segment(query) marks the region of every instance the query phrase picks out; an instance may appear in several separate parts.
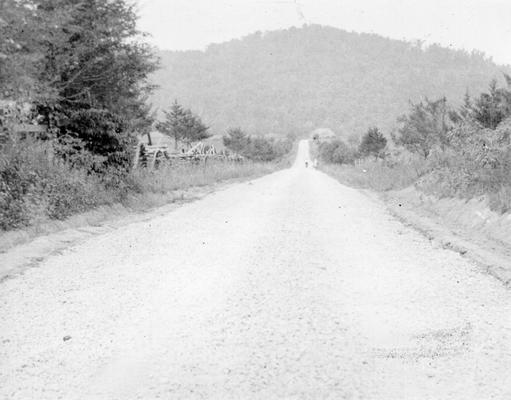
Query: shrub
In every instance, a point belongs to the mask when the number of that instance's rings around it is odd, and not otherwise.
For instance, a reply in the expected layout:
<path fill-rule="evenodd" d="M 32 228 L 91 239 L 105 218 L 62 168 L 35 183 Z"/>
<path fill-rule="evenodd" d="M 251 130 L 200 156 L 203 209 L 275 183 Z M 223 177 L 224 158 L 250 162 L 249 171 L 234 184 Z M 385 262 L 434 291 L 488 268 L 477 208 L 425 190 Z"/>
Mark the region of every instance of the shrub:
<path fill-rule="evenodd" d="M 97 161 L 101 160 L 102 168 L 107 168 L 112 167 L 128 169 L 130 165 L 131 153 L 136 140 L 134 136 L 127 132 L 127 126 L 124 120 L 114 113 L 101 109 L 81 109 L 83 110 L 74 111 L 69 114 L 66 122 L 62 125 L 61 132 L 61 142 L 69 145 L 72 139 L 75 140 L 72 146 L 81 146 L 80 150 L 84 150 L 89 152 L 96 157 L 95 168 L 99 167 Z M 101 168 L 95 171 L 100 172 Z"/>
<path fill-rule="evenodd" d="M 292 150 L 292 140 L 288 138 L 281 140 L 276 140 L 272 138 L 256 137 L 249 136 L 239 128 L 235 128 L 233 129 L 229 129 L 227 133 L 223 138 L 223 143 L 228 149 L 253 161 L 260 162 L 269 162 L 281 159 Z"/>
<path fill-rule="evenodd" d="M 510 130 L 504 126 L 497 130 L 485 129 L 469 123 L 461 124 L 453 134 L 457 145 L 443 151 L 437 151 L 431 159 L 432 172 L 420 185 L 421 189 L 439 196 L 454 196 L 470 198 L 476 196 L 487 195 L 491 198 L 502 198 L 511 186 L 511 155 Z"/>
<path fill-rule="evenodd" d="M 74 213 L 81 212 L 102 203 L 109 202 L 109 197 L 105 192 L 97 176 L 89 174 L 85 171 L 72 168 L 69 164 L 53 156 L 53 150 L 49 143 L 44 143 L 27 140 L 22 142 L 7 142 L 0 154 L 0 229 L 5 230 L 19 228 L 28 225 L 35 219 L 47 218 L 56 219 L 62 219 Z"/>
<path fill-rule="evenodd" d="M 383 157 L 385 147 L 386 148 L 387 143 L 387 139 L 379 132 L 378 128 L 374 127 L 369 129 L 366 134 L 362 138 L 358 152 L 360 156 L 365 157 L 370 156 L 379 157 Z"/>
<path fill-rule="evenodd" d="M 346 145 L 343 141 L 339 140 L 328 142 L 323 142 L 319 144 L 318 149 L 318 153 L 319 157 L 322 161 L 327 163 L 344 164 L 348 164 L 353 162 L 355 158 L 356 154 L 354 150 Z"/>

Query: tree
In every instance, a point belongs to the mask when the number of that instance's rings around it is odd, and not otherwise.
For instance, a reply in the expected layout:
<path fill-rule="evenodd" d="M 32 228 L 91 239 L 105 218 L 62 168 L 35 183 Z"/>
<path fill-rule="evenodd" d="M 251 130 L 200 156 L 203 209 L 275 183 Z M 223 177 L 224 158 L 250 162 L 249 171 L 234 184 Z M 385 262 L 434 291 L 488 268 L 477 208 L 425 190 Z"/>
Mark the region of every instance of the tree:
<path fill-rule="evenodd" d="M 401 145 L 410 151 L 421 154 L 424 158 L 428 157 L 433 147 L 436 146 L 444 147 L 449 145 L 449 132 L 452 128 L 449 116 L 450 110 L 445 97 L 435 101 L 431 101 L 427 99 L 423 102 L 412 104 L 410 113 L 399 118 L 399 122 L 402 124 L 398 132 L 400 135 L 392 137 L 397 144 Z"/>
<path fill-rule="evenodd" d="M 102 161 L 104 167 L 112 166 L 127 169 L 130 163 L 130 154 L 132 149 L 135 144 L 135 136 L 126 134 L 126 122 L 119 116 L 106 110 L 100 110 L 92 109 L 90 110 L 78 110 L 72 113 L 66 126 L 67 135 L 59 137 L 59 141 L 62 142 L 69 137 L 79 140 L 83 145 L 83 149 L 99 157 Z"/>
<path fill-rule="evenodd" d="M 491 81 L 488 93 L 482 93 L 471 108 L 473 118 L 481 124 L 484 128 L 494 129 L 506 118 L 511 115 L 511 92 L 509 89 L 511 86 L 511 76 L 505 75 L 508 86 L 508 88 L 498 88 L 496 80 Z"/>
<path fill-rule="evenodd" d="M 15 99 L 27 96 L 26 92 L 33 84 L 34 67 L 31 58 L 35 52 L 36 37 L 33 33 L 28 22 L 31 12 L 26 8 L 22 2 L 11 0 L 0 0 L 0 98 L 6 98 Z"/>
<path fill-rule="evenodd" d="M 47 14 L 56 17 L 65 9 L 67 17 L 58 22 L 58 41 L 51 35 L 41 38 L 41 45 L 45 47 L 44 64 L 39 79 L 50 82 L 57 92 L 57 101 L 71 107 L 107 108 L 111 111 L 126 117 L 131 111 L 142 103 L 146 94 L 152 89 L 147 78 L 158 66 L 149 46 L 139 40 L 144 37 L 136 28 L 137 17 L 133 6 L 122 0 L 36 0 L 40 17 L 48 19 Z"/>
<path fill-rule="evenodd" d="M 227 148 L 235 153 L 242 155 L 244 154 L 250 145 L 252 139 L 244 132 L 243 132 L 241 128 L 232 128 L 227 131 L 227 135 L 223 136 L 223 143 Z"/>
<path fill-rule="evenodd" d="M 49 130 L 59 137 L 68 136 L 83 141 L 88 149 L 99 154 L 103 152 L 96 145 L 91 146 L 89 132 L 105 122 L 108 129 L 113 129 L 109 134 L 127 136 L 122 142 L 130 142 L 135 131 L 148 130 L 152 122 L 150 110 L 146 104 L 146 98 L 152 89 L 147 78 L 158 66 L 149 46 L 142 41 L 143 37 L 136 28 L 137 17 L 133 5 L 129 5 L 125 0 L 0 0 L 0 96 L 35 105 L 38 113 Z M 131 151 L 128 145 L 114 150 Z M 122 126 L 122 132 L 118 132 L 118 126 Z M 111 160 L 117 157 L 106 157 Z"/>
<path fill-rule="evenodd" d="M 165 118 L 163 122 L 159 122 L 156 127 L 159 131 L 173 138 L 175 145 L 175 149 L 177 150 L 179 141 L 183 139 L 184 135 L 185 125 L 187 116 L 186 112 L 180 104 L 175 100 L 168 111 L 166 110 L 163 111 Z"/>
<path fill-rule="evenodd" d="M 383 135 L 378 129 L 377 126 L 369 129 L 363 137 L 361 142 L 359 146 L 359 154 L 362 156 L 368 156 L 381 157 L 385 148 L 387 144 L 387 139 Z"/>
<path fill-rule="evenodd" d="M 152 116 L 146 104 L 146 98 L 153 88 L 148 80 L 149 76 L 157 67 L 157 62 L 149 46 L 142 41 L 144 36 L 136 28 L 137 17 L 133 6 L 122 0 L 21 0 L 29 9 L 34 10 L 30 25 L 41 26 L 42 33 L 37 40 L 37 45 L 41 55 L 36 60 L 39 89 L 34 101 L 48 128 L 55 130 L 58 136 L 69 134 L 70 121 L 75 113 L 91 112 L 90 122 L 95 121 L 95 115 L 104 111 L 115 115 L 114 119 L 122 118 L 126 135 L 148 130 L 152 123 Z M 74 136 L 79 136 L 81 132 L 74 132 Z"/>
<path fill-rule="evenodd" d="M 182 141 L 188 144 L 206 139 L 210 136 L 208 131 L 209 129 L 202 121 L 202 120 L 189 109 L 185 109 L 175 100 L 169 111 L 164 111 L 165 119 L 164 121 L 157 124 L 157 129 L 163 133 L 168 135 L 174 139 L 175 149 L 177 150 L 179 141 Z"/>
<path fill-rule="evenodd" d="M 204 124 L 200 118 L 189 109 L 185 110 L 184 126 L 182 139 L 189 145 L 194 142 L 202 141 L 212 135 L 208 132 L 209 127 Z"/>

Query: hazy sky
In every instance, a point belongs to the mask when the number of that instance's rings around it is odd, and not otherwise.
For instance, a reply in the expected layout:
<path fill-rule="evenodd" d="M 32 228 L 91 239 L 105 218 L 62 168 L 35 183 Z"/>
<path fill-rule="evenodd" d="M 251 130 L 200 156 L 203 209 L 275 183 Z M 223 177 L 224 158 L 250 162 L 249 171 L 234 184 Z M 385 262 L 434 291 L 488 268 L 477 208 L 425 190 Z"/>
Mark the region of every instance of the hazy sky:
<path fill-rule="evenodd" d="M 222 42 L 258 31 L 272 30 L 311 23 L 328 25 L 351 31 L 376 33 L 392 38 L 412 40 L 421 39 L 429 43 L 436 42 L 450 47 L 482 50 L 497 62 L 511 64 L 511 0 L 285 0 L 137 0 L 140 16 L 140 28 L 152 35 L 152 42 L 160 48 L 174 50 L 203 49 L 210 43 Z"/>

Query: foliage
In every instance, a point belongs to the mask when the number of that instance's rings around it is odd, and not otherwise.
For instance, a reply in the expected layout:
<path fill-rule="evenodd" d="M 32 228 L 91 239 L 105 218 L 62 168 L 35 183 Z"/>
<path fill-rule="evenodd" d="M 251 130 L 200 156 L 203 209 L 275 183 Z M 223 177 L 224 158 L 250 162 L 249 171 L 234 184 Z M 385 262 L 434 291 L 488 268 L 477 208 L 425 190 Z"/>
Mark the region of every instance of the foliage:
<path fill-rule="evenodd" d="M 204 124 L 201 119 L 197 115 L 193 114 L 191 110 L 187 109 L 185 112 L 185 120 L 184 133 L 183 140 L 189 145 L 194 142 L 202 141 L 212 135 L 208 132 L 209 127 Z"/>
<path fill-rule="evenodd" d="M 473 118 L 481 124 L 484 128 L 494 129 L 507 117 L 511 115 L 511 78 L 509 75 L 505 75 L 507 83 L 507 88 L 498 88 L 496 80 L 491 81 L 488 93 L 482 93 L 476 100 L 474 105 L 469 108 Z"/>
<path fill-rule="evenodd" d="M 368 158 L 361 160 L 355 164 L 327 164 L 322 166 L 322 170 L 330 174 L 340 180 L 344 184 L 355 187 L 379 191 L 398 190 L 403 189 L 413 184 L 425 174 L 429 169 L 428 162 L 424 158 L 411 156 L 397 161 L 394 156 L 386 159 Z"/>
<path fill-rule="evenodd" d="M 449 49 L 438 46 L 423 47 L 418 44 L 388 39 L 372 34 L 361 34 L 315 25 L 309 25 L 304 27 L 249 35 L 242 39 L 209 46 L 206 51 L 164 51 L 160 52 L 162 69 L 155 73 L 153 81 L 162 85 L 151 98 L 154 104 L 161 107 L 166 106 L 169 98 L 178 97 L 184 105 L 204 110 L 203 118 L 211 122 L 211 130 L 225 132 L 230 126 L 243 126 L 247 133 L 270 132 L 284 136 L 291 131 L 306 135 L 318 127 L 330 128 L 343 139 L 351 133 L 363 134 L 369 126 L 377 126 L 384 132 L 391 132 L 395 126 L 396 118 L 405 111 L 410 101 L 415 103 L 424 97 L 435 99 L 445 96 L 455 107 L 460 107 L 465 91 L 475 94 L 486 90 L 489 79 L 496 77 L 503 83 L 502 72 L 511 73 L 510 67 L 498 66 L 480 53 Z"/>
<path fill-rule="evenodd" d="M 342 141 L 340 140 L 331 141 L 321 142 L 318 147 L 318 153 L 319 157 L 322 161 L 327 163 L 342 164 L 348 164 L 353 162 L 356 156 L 355 151 Z"/>
<path fill-rule="evenodd" d="M 232 128 L 227 131 L 227 135 L 223 136 L 223 142 L 226 147 L 235 153 L 240 155 L 249 147 L 251 139 L 249 135 L 244 132 L 241 128 Z"/>
<path fill-rule="evenodd" d="M 412 104 L 410 113 L 399 118 L 401 125 L 398 135 L 394 138 L 395 144 L 403 146 L 412 152 L 418 153 L 427 158 L 435 146 L 444 147 L 449 144 L 448 133 L 451 128 L 450 110 L 445 97 L 434 101 L 427 99 L 416 104 Z"/>
<path fill-rule="evenodd" d="M 52 158 L 53 151 L 48 144 L 24 141 L 24 142 L 9 142 L 4 148 L 0 156 L 0 229 L 6 230 L 21 227 L 33 223 L 35 219 L 47 218 L 62 219 L 74 213 L 86 210 L 102 202 L 103 192 L 98 178 L 77 169 L 73 169 L 68 165 Z"/>
<path fill-rule="evenodd" d="M 128 166 L 127 153 L 132 141 L 133 132 L 148 129 L 153 121 L 146 99 L 152 88 L 147 78 L 156 68 L 157 64 L 150 48 L 142 41 L 143 37 L 136 29 L 136 16 L 133 6 L 122 0 L 5 0 L 0 3 L 0 96 L 20 102 L 36 105 L 42 123 L 47 126 L 49 134 L 58 137 L 62 143 L 64 136 L 81 140 L 84 144 L 83 150 L 91 152 L 92 156 L 105 156 L 104 168 Z"/>
<path fill-rule="evenodd" d="M 14 0 L 0 0 L 0 98 L 7 98 L 11 99 L 15 98 L 26 97 L 34 84 L 35 66 L 35 61 L 40 54 L 37 48 L 36 37 L 34 29 L 29 22 L 31 11 L 22 2 Z"/>
<path fill-rule="evenodd" d="M 164 110 L 163 112 L 165 117 L 164 121 L 157 124 L 157 129 L 161 132 L 173 138 L 175 145 L 175 149 L 177 149 L 179 141 L 182 141 L 188 144 L 206 139 L 211 136 L 208 131 L 209 127 L 206 126 L 198 116 L 193 113 L 190 109 L 185 109 L 175 100 L 169 110 Z"/>
<path fill-rule="evenodd" d="M 273 138 L 268 138 L 257 136 L 253 137 L 248 135 L 239 128 L 228 129 L 227 135 L 223 137 L 224 146 L 235 153 L 254 161 L 261 162 L 268 162 L 281 159 L 291 151 L 293 140 L 289 137 L 283 140 L 276 140 Z"/>
<path fill-rule="evenodd" d="M 364 157 L 370 156 L 379 157 L 383 157 L 384 153 L 383 152 L 387 145 L 387 139 L 383 135 L 378 129 L 379 128 L 374 127 L 369 129 L 363 137 L 358 150 L 360 156 Z"/>
<path fill-rule="evenodd" d="M 146 169 L 138 169 L 132 172 L 132 178 L 142 194 L 165 194 L 171 191 L 185 189 L 194 186 L 200 186 L 207 185 L 227 179 L 233 179 L 251 176 L 256 176 L 271 172 L 278 168 L 278 164 L 274 163 L 260 163 L 248 161 L 241 163 L 234 163 L 210 160 L 205 164 L 194 164 L 190 163 L 181 165 L 177 165 L 169 167 L 165 166 L 155 171 L 151 171 Z"/>
<path fill-rule="evenodd" d="M 88 109 L 73 111 L 69 116 L 65 123 L 62 124 L 62 130 L 65 134 L 66 139 L 68 137 L 80 140 L 83 145 L 82 149 L 92 154 L 103 158 L 103 168 L 112 167 L 129 167 L 132 150 L 135 143 L 135 138 L 129 134 L 125 121 L 117 115 L 106 110 Z M 63 143 L 62 136 L 60 143 Z"/>
<path fill-rule="evenodd" d="M 241 164 L 208 161 L 208 164 L 188 164 L 179 166 L 165 167 L 155 171 L 143 169 L 131 171 L 127 175 L 124 170 L 111 167 L 100 174 L 89 173 L 83 168 L 78 168 L 54 156 L 50 144 L 38 141 L 8 142 L 0 154 L 0 231 L 17 229 L 51 220 L 62 220 L 74 214 L 83 212 L 98 206 L 119 203 L 134 207 L 161 205 L 175 197 L 175 194 L 167 196 L 169 191 L 200 185 L 212 184 L 221 180 L 261 175 L 272 171 L 279 166 L 275 163 L 255 163 L 247 161 Z M 89 152 L 75 152 L 73 160 L 90 155 Z M 71 142 L 79 147 L 81 143 Z"/>
<path fill-rule="evenodd" d="M 423 190 L 441 196 L 457 196 L 470 198 L 487 194 L 491 196 L 511 188 L 511 145 L 510 141 L 511 127 L 508 120 L 504 120 L 495 130 L 482 128 L 475 124 L 468 122 L 456 128 L 456 145 L 446 151 L 437 153 L 432 161 L 433 171 L 420 185 Z M 507 211 L 500 206 L 498 211 Z"/>
<path fill-rule="evenodd" d="M 64 17 L 59 19 L 57 40 L 50 41 L 46 39 L 41 43 L 45 50 L 44 64 L 38 79 L 51 82 L 57 96 L 55 100 L 61 107 L 72 108 L 106 108 L 111 112 L 128 119 L 131 114 L 143 108 L 144 96 L 151 88 L 147 81 L 147 76 L 155 70 L 156 65 L 150 49 L 147 45 L 138 41 L 140 35 L 136 28 L 136 16 L 133 6 L 122 0 L 75 0 L 71 1 L 57 0 L 40 0 L 38 9 L 43 16 L 50 15 L 53 21 L 61 13 L 65 13 Z"/>

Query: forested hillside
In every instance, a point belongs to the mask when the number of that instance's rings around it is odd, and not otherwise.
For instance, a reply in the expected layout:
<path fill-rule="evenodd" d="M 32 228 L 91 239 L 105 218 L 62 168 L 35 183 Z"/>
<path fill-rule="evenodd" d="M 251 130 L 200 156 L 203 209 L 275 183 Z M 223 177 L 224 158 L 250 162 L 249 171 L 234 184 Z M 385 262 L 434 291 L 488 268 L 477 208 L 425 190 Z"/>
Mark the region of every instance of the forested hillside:
<path fill-rule="evenodd" d="M 467 91 L 475 96 L 487 89 L 492 77 L 503 82 L 503 73 L 511 72 L 509 67 L 498 66 L 479 52 L 470 53 L 434 46 L 423 48 L 420 44 L 388 39 L 372 34 L 359 34 L 328 27 L 313 25 L 266 33 L 256 33 L 239 40 L 212 45 L 205 51 L 172 52 L 163 50 L 160 55 L 162 68 L 153 77 L 153 81 L 161 87 L 152 97 L 153 104 L 158 107 L 168 107 L 175 98 L 187 106 L 192 106 L 212 128 L 213 133 L 223 133 L 229 127 L 240 125 L 252 133 L 265 133 L 272 132 L 282 134 L 308 132 L 317 127 L 327 127 L 342 135 L 360 134 L 375 124 L 387 135 L 395 124 L 396 118 L 408 108 L 409 101 L 417 101 L 424 97 L 436 98 L 445 95 L 453 105 L 457 105 Z"/>
<path fill-rule="evenodd" d="M 176 103 L 162 114 L 169 117 L 156 122 L 146 100 L 153 89 L 148 77 L 159 67 L 153 50 L 137 27 L 136 5 L 130 0 L 0 0 L 0 232 L 27 228 L 87 211 L 95 207 L 113 204 L 149 208 L 173 200 L 172 191 L 195 185 L 204 185 L 222 180 L 262 174 L 278 168 L 277 158 L 282 158 L 291 147 L 290 142 L 246 138 L 247 147 L 252 151 L 243 154 L 247 159 L 239 164 L 240 158 L 224 154 L 214 159 L 208 156 L 208 169 L 194 162 L 171 164 L 168 148 L 153 146 L 152 154 L 146 147 L 150 139 L 141 135 L 159 129 L 163 135 L 189 146 L 210 136 L 208 127 L 191 110 Z M 197 161 L 199 156 L 187 159 Z"/>

